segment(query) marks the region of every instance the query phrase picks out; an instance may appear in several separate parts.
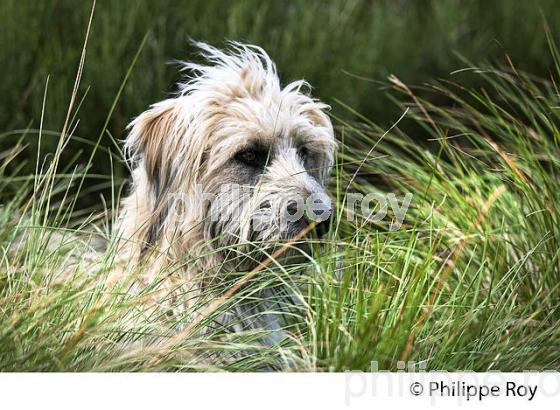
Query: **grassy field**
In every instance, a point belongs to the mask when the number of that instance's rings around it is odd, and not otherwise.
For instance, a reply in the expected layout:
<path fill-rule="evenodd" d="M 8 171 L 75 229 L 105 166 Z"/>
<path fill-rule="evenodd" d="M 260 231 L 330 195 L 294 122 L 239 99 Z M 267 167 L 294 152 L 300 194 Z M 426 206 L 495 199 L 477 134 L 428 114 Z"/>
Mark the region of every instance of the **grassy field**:
<path fill-rule="evenodd" d="M 424 9 L 406 2 L 352 3 L 333 2 L 328 8 L 312 2 L 303 7 L 286 8 L 299 18 L 271 23 L 280 6 L 237 2 L 225 8 L 216 2 L 194 2 L 184 9 L 138 2 L 128 7 L 99 2 L 82 79 L 63 139 L 59 138 L 66 114 L 87 21 L 87 8 L 74 14 L 66 2 L 37 3 L 43 20 L 35 18 L 36 9 L 6 0 L 1 6 L 29 22 L 28 41 L 37 47 L 35 58 L 13 49 L 15 42 L 5 38 L 0 50 L 20 62 L 6 61 L 13 78 L 2 83 L 2 125 L 0 160 L 0 370 L 9 371 L 259 370 L 265 367 L 321 371 L 385 369 L 398 370 L 404 360 L 430 370 L 518 371 L 560 369 L 560 90 L 560 57 L 541 22 L 539 34 L 523 37 L 528 25 L 515 26 L 518 12 L 542 22 L 538 9 L 523 2 L 493 2 L 489 10 L 480 3 L 464 12 L 462 25 L 449 18 L 457 2 L 422 2 L 430 12 L 422 24 L 407 24 Z M 188 325 L 190 316 L 167 318 L 143 303 L 158 285 L 130 292 L 130 281 L 109 285 L 107 279 L 116 258 L 110 228 L 126 172 L 117 143 L 127 119 L 161 97 L 170 83 L 165 62 L 172 44 L 182 44 L 186 35 L 211 40 L 225 36 L 258 40 L 264 30 L 269 36 L 262 40 L 289 79 L 302 74 L 319 85 L 318 94 L 337 105 L 332 115 L 341 145 L 331 189 L 340 213 L 326 240 L 316 242 L 305 263 L 269 264 L 248 284 L 207 311 L 200 321 Z M 460 48 L 459 31 L 491 24 L 489 15 L 509 15 L 495 25 L 509 41 L 533 45 L 534 54 L 518 52 L 531 76 L 515 64 L 462 63 L 451 81 L 434 79 L 454 65 L 452 54 L 416 75 L 416 64 L 424 64 L 401 37 L 424 26 L 423 41 L 435 40 L 429 48 Z M 250 299 L 267 286 L 277 286 L 299 295 L 300 306 L 285 313 L 289 337 L 280 345 L 265 348 L 256 343 L 259 333 L 200 333 L 206 323 L 226 308 Z M 392 216 L 372 223 L 359 213 L 352 221 L 345 217 L 348 192 L 413 194 L 402 229 L 391 230 Z M 341 69 L 373 79 L 386 74 L 374 62 L 383 60 L 395 75 L 385 82 L 385 92 L 393 102 L 390 120 L 376 116 L 377 86 L 340 73 Z M 475 54 L 485 48 L 480 32 L 468 33 L 471 55 L 466 56 L 477 63 L 496 52 Z M 393 71 L 387 60 L 403 58 L 410 62 L 401 72 Z M 378 19 L 355 31 L 356 22 L 369 14 Z M 396 28 L 373 22 L 388 20 L 384 13 L 395 13 Z M 46 54 L 53 62 L 23 70 Z M 303 57 L 316 52 L 311 62 L 296 53 L 304 43 L 309 46 Z M 191 31 L 174 30 L 181 22 L 193 22 Z M 44 26 L 54 14 L 66 24 Z M 217 30 L 211 35 L 198 31 L 205 23 Z M 210 300 L 225 291 L 209 289 L 206 296 Z M 329 17 L 341 30 L 324 29 Z M 100 237 L 108 243 L 106 250 L 96 251 Z M 392 35 L 382 47 L 384 30 Z M 105 173 L 91 164 L 103 162 Z M 231 277 L 242 282 L 245 272 Z M 422 87 L 411 86 L 431 77 Z M 147 27 L 155 30 L 144 38 Z"/>
<path fill-rule="evenodd" d="M 387 76 L 392 73 L 408 84 L 419 84 L 442 77 L 447 78 L 450 72 L 465 66 L 462 57 L 474 62 L 505 63 L 507 53 L 519 68 L 547 77 L 552 64 L 543 27 L 544 18 L 553 26 L 560 18 L 560 10 L 555 0 L 518 1 L 502 0 L 418 0 L 331 0 L 258 1 L 190 0 L 186 2 L 167 0 L 133 0 L 122 2 L 98 0 L 79 95 L 84 98 L 75 134 L 88 141 L 95 141 L 126 72 L 145 35 L 149 33 L 138 62 L 110 119 L 107 130 L 117 139 L 123 139 L 125 125 L 149 105 L 175 90 L 174 83 L 178 79 L 177 66 L 172 61 L 196 58 L 188 42 L 188 37 L 220 45 L 224 39 L 234 39 L 257 44 L 265 48 L 278 65 L 283 81 L 305 78 L 314 86 L 316 95 L 332 105 L 335 112 L 344 112 L 336 101 L 340 100 L 386 128 L 401 114 L 385 97 Z M 42 117 L 42 104 L 45 81 L 49 76 L 49 90 L 43 118 L 43 129 L 59 133 L 64 121 L 91 6 L 89 1 L 59 0 L 34 1 L 26 0 L 3 0 L 0 4 L 0 58 L 4 78 L 0 85 L 0 130 L 37 129 Z M 63 159 L 70 160 L 72 154 L 90 150 L 87 144 L 77 140 L 70 142 Z M 93 163 L 95 172 L 107 174 L 112 171 L 102 157 Z M 56 148 L 56 138 L 45 133 L 42 148 L 52 151 Z M 27 171 L 34 169 L 36 148 L 23 154 L 28 161 Z M 10 148 L 15 136 L 0 139 L 0 149 Z M 126 168 L 114 163 L 116 178 L 126 176 Z M 106 134 L 100 143 L 111 148 L 110 138 Z"/>

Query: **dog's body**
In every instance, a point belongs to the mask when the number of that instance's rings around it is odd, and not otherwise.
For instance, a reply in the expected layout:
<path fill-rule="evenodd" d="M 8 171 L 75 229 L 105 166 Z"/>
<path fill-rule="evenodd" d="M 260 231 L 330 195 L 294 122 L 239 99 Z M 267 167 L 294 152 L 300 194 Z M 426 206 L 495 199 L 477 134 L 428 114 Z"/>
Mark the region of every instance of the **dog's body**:
<path fill-rule="evenodd" d="M 171 287 L 184 286 L 196 294 L 215 277 L 227 272 L 243 272 L 254 268 L 274 243 L 293 237 L 306 227 L 304 214 L 296 220 L 283 221 L 283 210 L 311 195 L 317 195 L 322 206 L 330 211 L 331 203 L 326 197 L 324 189 L 333 161 L 336 146 L 331 123 L 324 111 L 326 107 L 301 91 L 308 86 L 304 81 L 293 82 L 282 89 L 273 63 L 265 52 L 257 47 L 232 43 L 230 51 L 224 52 L 204 44 L 198 44 L 209 65 L 183 64 L 195 74 L 180 86 L 179 96 L 155 104 L 132 122 L 125 146 L 133 165 L 133 184 L 131 193 L 122 203 L 118 227 L 120 256 L 127 262 L 144 266 L 144 278 L 149 281 L 157 277 L 161 271 L 175 265 L 172 275 L 167 278 Z M 278 324 L 265 315 L 251 326 L 269 328 L 274 331 Z M 252 243 L 260 243 L 258 254 L 250 252 Z M 245 315 L 241 304 L 236 315 Z M 248 309 L 267 309 L 253 304 Z M 278 341 L 274 335 L 269 342 Z"/>

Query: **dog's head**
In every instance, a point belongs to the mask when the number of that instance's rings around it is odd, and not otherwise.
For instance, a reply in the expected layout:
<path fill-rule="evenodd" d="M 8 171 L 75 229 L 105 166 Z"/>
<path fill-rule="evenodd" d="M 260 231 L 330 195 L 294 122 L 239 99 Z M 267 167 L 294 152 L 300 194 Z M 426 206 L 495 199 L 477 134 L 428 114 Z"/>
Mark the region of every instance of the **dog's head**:
<path fill-rule="evenodd" d="M 293 82 L 282 88 L 274 64 L 263 50 L 257 47 L 233 43 L 226 52 L 198 43 L 208 65 L 184 63 L 184 67 L 195 74 L 181 86 L 179 96 L 156 104 L 133 121 L 126 145 L 136 167 L 134 172 L 135 188 L 149 196 L 150 217 L 144 241 L 153 243 L 163 235 L 190 235 L 196 232 L 200 238 L 221 249 L 257 241 L 276 241 L 297 235 L 312 219 L 322 223 L 332 214 L 332 204 L 324 189 L 333 163 L 336 145 L 331 122 L 324 111 L 328 107 L 308 96 L 309 86 L 303 81 Z"/>

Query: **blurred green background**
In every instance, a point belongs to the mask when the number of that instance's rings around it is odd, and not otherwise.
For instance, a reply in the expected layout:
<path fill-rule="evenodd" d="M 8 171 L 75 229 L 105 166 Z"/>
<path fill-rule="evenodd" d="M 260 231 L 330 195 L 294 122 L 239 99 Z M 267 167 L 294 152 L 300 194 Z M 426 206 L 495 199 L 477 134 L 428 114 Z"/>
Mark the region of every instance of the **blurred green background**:
<path fill-rule="evenodd" d="M 338 99 L 381 125 L 390 124 L 400 115 L 385 95 L 385 80 L 391 72 L 408 84 L 421 84 L 433 78 L 454 78 L 450 73 L 467 65 L 463 58 L 474 63 L 484 62 L 505 63 L 506 53 L 518 67 L 546 77 L 552 63 L 544 27 L 546 21 L 553 31 L 560 18 L 560 3 L 556 0 L 523 1 L 511 0 L 399 0 L 385 1 L 345 0 L 243 1 L 209 0 L 136 0 L 122 1 L 98 0 L 94 16 L 79 98 L 88 92 L 78 113 L 79 123 L 74 133 L 92 141 L 96 140 L 127 70 L 145 35 L 149 32 L 145 46 L 111 118 L 108 129 L 115 138 L 122 140 L 126 124 L 150 104 L 164 98 L 175 89 L 174 83 L 180 78 L 172 61 L 193 58 L 195 54 L 188 42 L 189 37 L 222 46 L 225 38 L 255 43 L 265 48 L 276 62 L 283 81 L 305 78 L 314 86 L 316 96 L 333 105 L 334 113 L 341 109 Z M 36 1 L 24 0 L 0 0 L 0 56 L 2 75 L 0 92 L 0 153 L 14 144 L 21 135 L 5 132 L 18 129 L 38 128 L 46 79 L 50 75 L 44 119 L 44 129 L 58 131 L 62 128 L 77 69 L 91 6 L 91 1 L 65 0 Z M 89 146 L 72 142 L 65 153 L 69 157 L 82 151 L 87 154 Z M 102 158 L 93 165 L 100 174 L 109 172 L 110 162 Z M 44 134 L 43 150 L 55 147 L 57 136 Z M 116 176 L 127 176 L 123 165 L 116 164 Z M 26 154 L 30 168 L 34 168 L 33 148 Z M 32 148 L 37 134 L 29 133 L 25 141 Z M 102 146 L 112 147 L 109 137 L 103 136 Z"/>

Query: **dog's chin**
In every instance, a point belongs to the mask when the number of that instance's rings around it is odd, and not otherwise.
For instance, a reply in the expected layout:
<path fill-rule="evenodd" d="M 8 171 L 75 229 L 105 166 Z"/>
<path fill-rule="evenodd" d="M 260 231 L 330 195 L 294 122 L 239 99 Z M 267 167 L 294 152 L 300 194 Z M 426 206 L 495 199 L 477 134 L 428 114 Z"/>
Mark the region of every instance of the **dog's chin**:
<path fill-rule="evenodd" d="M 295 240 L 308 226 L 304 219 L 292 222 L 287 222 L 285 228 L 277 233 L 274 238 L 269 238 L 261 248 L 256 249 L 252 256 L 253 258 L 257 257 L 258 262 L 253 268 L 267 259 L 269 256 L 282 249 L 281 255 L 276 258 L 280 259 L 284 262 L 296 263 L 305 260 L 301 253 L 310 253 L 311 249 L 311 243 L 303 238 Z"/>
<path fill-rule="evenodd" d="M 272 255 L 300 234 L 308 225 L 303 221 L 287 222 L 285 229 L 280 230 L 273 234 L 269 231 L 267 238 L 263 238 L 259 232 L 250 232 L 250 242 L 245 243 L 241 243 L 236 246 L 229 246 L 229 251 L 222 252 L 222 267 L 230 271 L 245 272 L 255 269 Z M 309 244 L 307 241 L 299 240 L 289 244 L 288 248 L 283 250 L 279 259 L 285 259 L 294 260 L 295 256 L 301 254 L 301 251 L 306 252 L 310 251 Z M 235 247 L 238 250 L 232 252 Z"/>
<path fill-rule="evenodd" d="M 288 222 L 287 225 L 286 229 L 281 235 L 281 239 L 288 240 L 292 239 L 300 234 L 307 226 L 307 225 L 303 219 L 298 220 L 300 221 Z"/>

